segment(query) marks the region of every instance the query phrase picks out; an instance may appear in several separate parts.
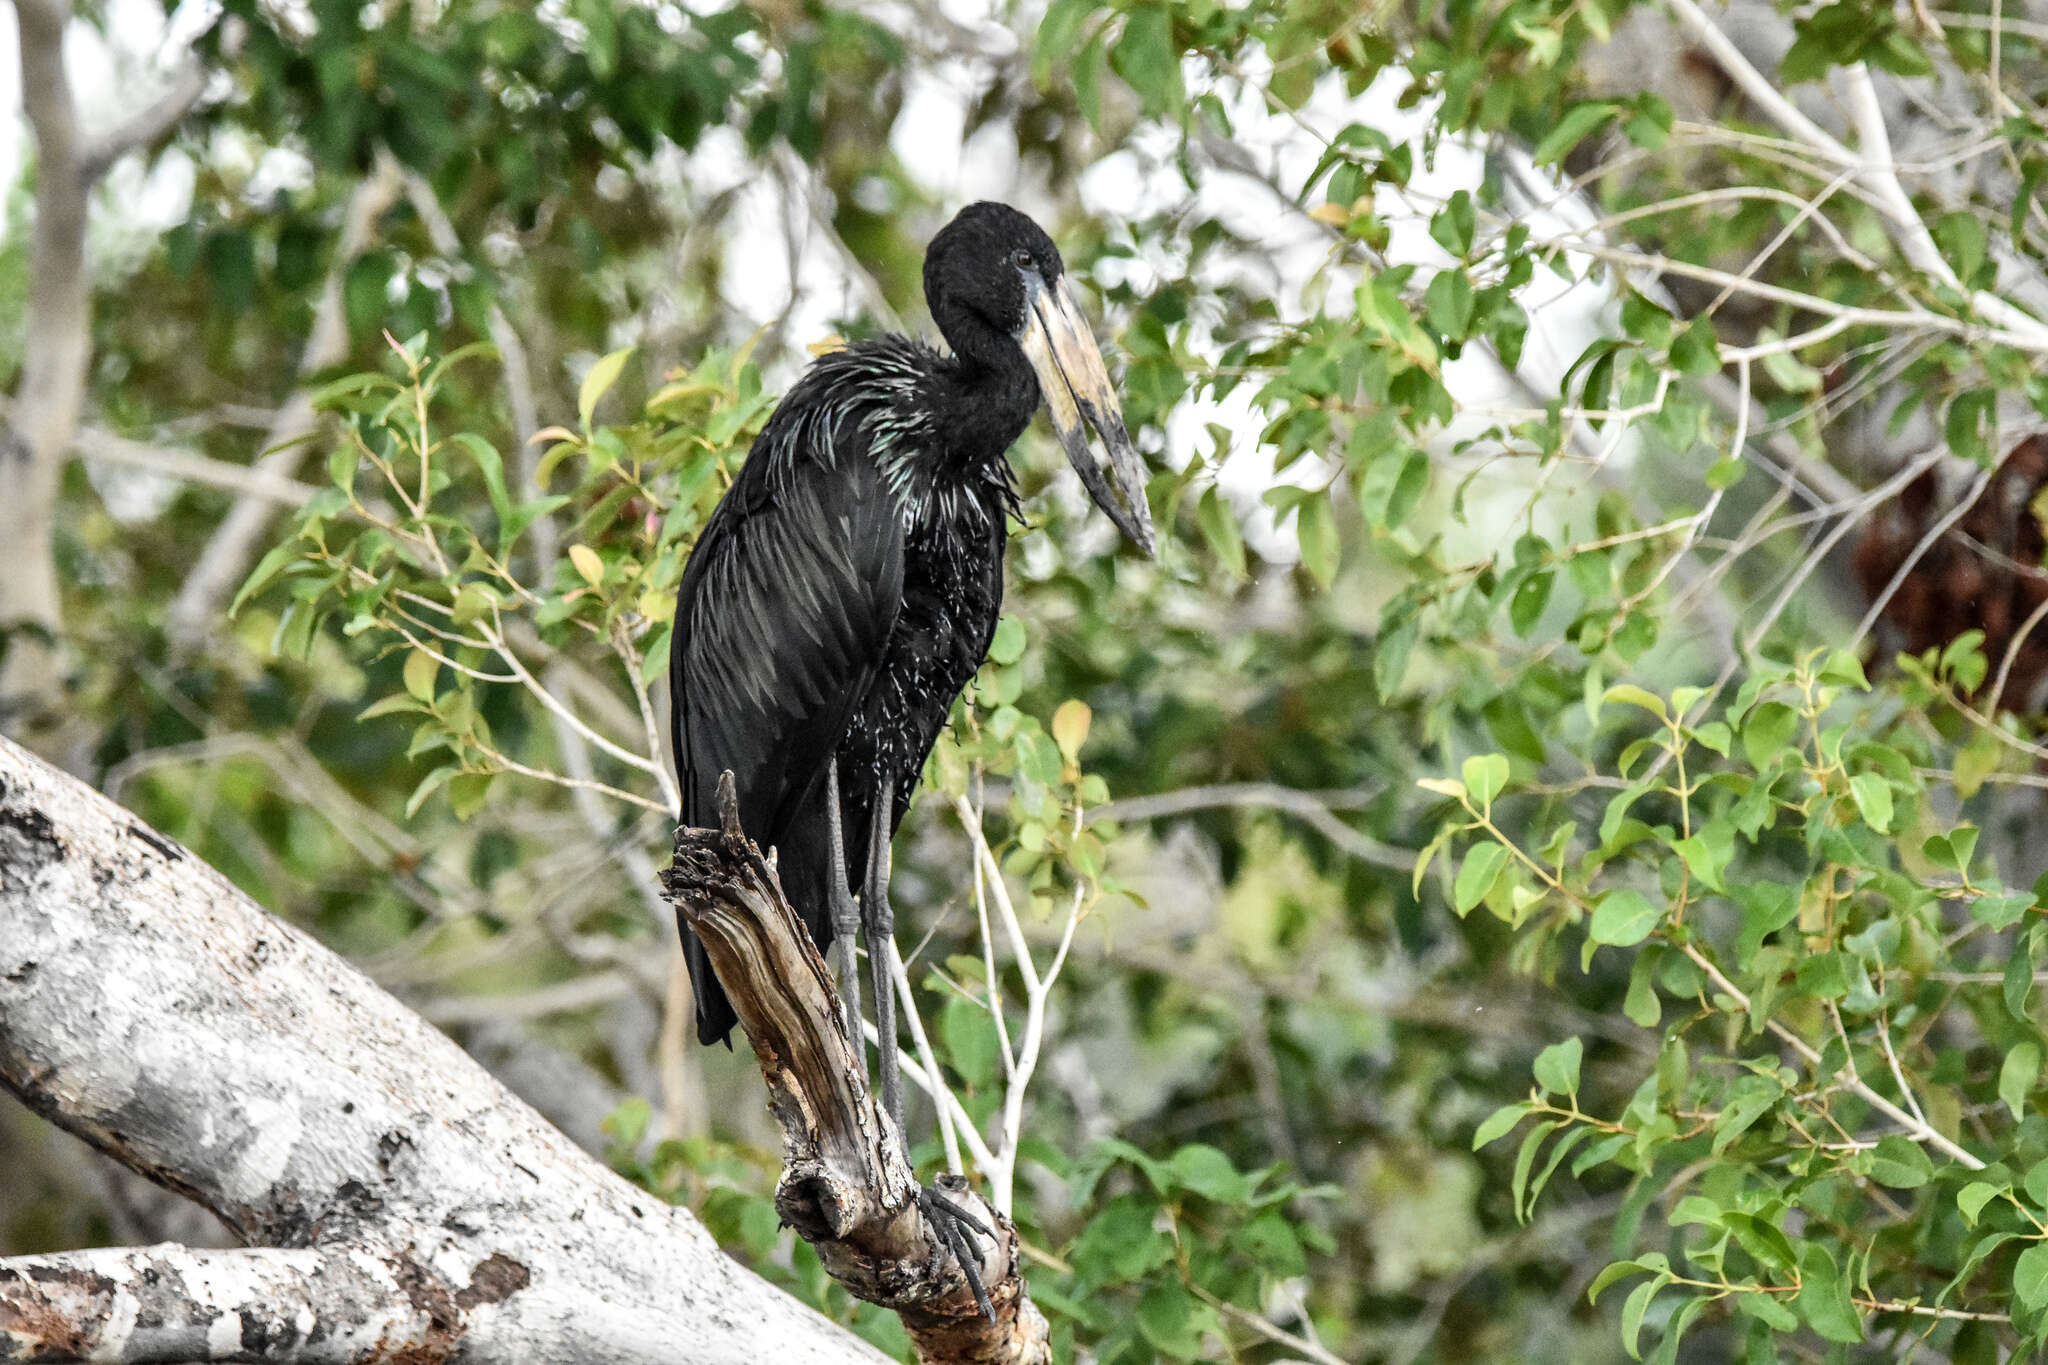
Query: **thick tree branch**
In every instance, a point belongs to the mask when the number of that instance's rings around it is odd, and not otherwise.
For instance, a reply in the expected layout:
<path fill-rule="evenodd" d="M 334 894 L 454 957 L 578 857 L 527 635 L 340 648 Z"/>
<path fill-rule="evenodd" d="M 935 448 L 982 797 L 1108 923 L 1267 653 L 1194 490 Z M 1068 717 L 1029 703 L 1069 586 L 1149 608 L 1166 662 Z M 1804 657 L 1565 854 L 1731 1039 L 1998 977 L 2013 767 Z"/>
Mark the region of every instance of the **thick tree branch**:
<path fill-rule="evenodd" d="M 439 1359 L 446 1351 L 458 1304 L 466 1297 L 472 1306 L 490 1294 L 501 1300 L 524 1283 L 509 1262 L 486 1262 L 471 1283 L 436 1303 L 433 1272 L 401 1251 L 384 1254 L 326 1249 L 198 1251 L 176 1246 L 100 1249 L 0 1261 L 0 1360 L 86 1360 L 109 1363 L 292 1360 L 315 1365 L 353 1365 L 357 1362 Z"/>
<path fill-rule="evenodd" d="M 432 1339 L 410 1355 L 324 1355 L 304 1338 L 245 1345 L 219 1352 L 94 1359 L 377 1360 L 668 1365 L 676 1359 L 744 1363 L 880 1360 L 868 1347 L 726 1259 L 692 1217 L 636 1189 L 579 1150 L 434 1029 L 298 930 L 269 916 L 216 873 L 97 794 L 0 738 L 0 1082 L 36 1110 L 145 1175 L 206 1205 L 248 1242 L 344 1257 L 358 1279 L 287 1281 L 297 1265 L 288 1255 L 232 1263 L 248 1276 L 273 1277 L 242 1297 L 304 1304 L 372 1345 L 385 1328 L 426 1314 Z M 106 1340 L 138 1283 L 107 1268 L 140 1261 L 0 1261 L 17 1312 L 43 1271 L 62 1270 L 68 1315 L 38 1329 Z M 377 1299 L 375 1321 L 327 1295 L 354 1285 L 366 1293 L 386 1274 L 399 1276 L 404 1302 Z M 187 1307 L 227 1344 L 232 1276 Z M 77 1278 L 97 1268 L 112 1284 Z"/>
<path fill-rule="evenodd" d="M 782 893 L 776 874 L 739 828 L 728 774 L 721 788 L 722 831 L 677 829 L 674 862 L 663 879 L 680 914 L 698 934 L 755 1050 L 770 1093 L 769 1106 L 784 1134 L 785 1169 L 776 1200 L 783 1219 L 816 1248 L 827 1269 L 851 1294 L 897 1310 L 926 1365 L 959 1361 L 1033 1365 L 1050 1360 L 1045 1320 L 1030 1301 L 1018 1268 L 1018 1241 L 1010 1223 L 970 1193 L 946 1191 L 997 1230 L 998 1245 L 984 1252 L 980 1269 L 996 1314 L 984 1319 L 957 1262 L 918 1208 L 916 1184 L 899 1136 L 868 1090 L 863 1053 L 849 1038 L 831 974 Z"/>

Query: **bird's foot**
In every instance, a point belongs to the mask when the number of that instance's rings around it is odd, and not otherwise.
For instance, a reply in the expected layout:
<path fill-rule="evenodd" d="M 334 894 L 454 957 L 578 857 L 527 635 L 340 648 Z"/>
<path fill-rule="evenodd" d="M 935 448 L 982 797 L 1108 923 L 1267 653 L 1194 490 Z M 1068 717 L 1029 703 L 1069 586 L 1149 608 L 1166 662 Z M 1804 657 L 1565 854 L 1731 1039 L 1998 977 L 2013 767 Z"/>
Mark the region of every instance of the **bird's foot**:
<path fill-rule="evenodd" d="M 949 1197 L 937 1187 L 942 1182 L 959 1188 L 948 1192 L 964 1191 L 965 1183 L 956 1176 L 942 1176 L 932 1185 L 920 1186 L 916 1196 L 919 1208 L 927 1223 L 952 1253 L 973 1293 L 981 1313 L 992 1323 L 996 1318 L 981 1273 L 981 1256 L 976 1250 L 970 1233 L 978 1233 L 993 1246 L 997 1241 L 994 1229 Z"/>

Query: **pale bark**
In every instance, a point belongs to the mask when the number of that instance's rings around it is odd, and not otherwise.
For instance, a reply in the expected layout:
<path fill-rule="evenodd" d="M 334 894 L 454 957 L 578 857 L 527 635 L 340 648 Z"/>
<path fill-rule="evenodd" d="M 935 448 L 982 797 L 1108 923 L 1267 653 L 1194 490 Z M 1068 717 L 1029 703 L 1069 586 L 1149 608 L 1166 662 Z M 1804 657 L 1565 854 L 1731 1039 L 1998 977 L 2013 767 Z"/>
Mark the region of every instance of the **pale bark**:
<path fill-rule="evenodd" d="M 237 1254 L 158 1248 L 0 1261 L 0 1352 L 34 1359 L 555 1362 L 810 1362 L 883 1359 L 869 1347 L 725 1258 L 694 1218 L 635 1188 L 575 1147 L 435 1030 L 297 929 L 268 915 L 220 876 L 98 794 L 0 738 L 0 1082 L 35 1109 L 141 1173 L 202 1203 L 260 1251 Z M 144 1318 L 163 1327 L 146 1342 L 137 1333 Z"/>
<path fill-rule="evenodd" d="M 14 406 L 0 434 L 0 546 L 8 547 L 8 572 L 0 575 L 0 724 L 47 747 L 56 745 L 64 711 L 62 704 L 61 602 L 50 544 L 63 461 L 79 426 L 90 358 L 90 282 L 85 253 L 90 188 L 119 155 L 165 137 L 200 95 L 204 80 L 197 67 L 182 68 L 167 91 L 135 116 L 94 140 L 84 135 L 63 60 L 63 38 L 72 14 L 67 0 L 15 0 L 24 109 L 35 137 L 37 177 L 25 354 Z"/>
<path fill-rule="evenodd" d="M 62 458 L 80 417 L 89 351 L 89 306 L 85 251 L 89 183 L 84 174 L 85 149 L 61 53 L 70 10 L 62 0 L 16 0 L 24 108 L 36 139 L 37 185 L 31 254 L 28 335 L 13 420 L 0 438 L 0 542 L 9 548 L 10 572 L 0 575 L 0 724 L 37 734 L 50 724 L 61 692 L 60 602 L 50 546 Z"/>

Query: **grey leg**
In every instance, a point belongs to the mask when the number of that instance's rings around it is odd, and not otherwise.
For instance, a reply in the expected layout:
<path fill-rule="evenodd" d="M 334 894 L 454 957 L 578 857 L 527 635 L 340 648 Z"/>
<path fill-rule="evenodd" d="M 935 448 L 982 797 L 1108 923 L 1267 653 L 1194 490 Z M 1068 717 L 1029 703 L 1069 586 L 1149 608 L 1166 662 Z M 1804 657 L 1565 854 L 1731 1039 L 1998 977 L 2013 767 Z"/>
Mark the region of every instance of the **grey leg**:
<path fill-rule="evenodd" d="M 905 1126 L 900 1072 L 897 1059 L 894 984 L 890 967 L 894 955 L 893 911 L 888 898 L 893 807 L 893 780 L 883 779 L 871 811 L 871 836 L 861 906 L 870 964 L 878 1038 L 878 1067 L 883 1103 L 907 1149 L 910 1141 Z M 919 1186 L 917 1199 L 921 1212 L 955 1258 L 983 1314 L 993 1322 L 994 1311 L 980 1273 L 980 1262 L 970 1230 L 995 1243 L 994 1230 L 933 1187 Z"/>
<path fill-rule="evenodd" d="M 893 946 L 893 911 L 888 898 L 887 886 L 890 874 L 893 778 L 883 777 L 871 808 L 870 843 L 861 907 L 868 950 L 878 1041 L 878 1071 L 883 1102 L 908 1147 L 898 1064 L 893 984 L 890 968 Z"/>
<path fill-rule="evenodd" d="M 835 944 L 839 955 L 837 974 L 849 1040 L 854 1044 L 857 1054 L 861 1051 L 860 987 L 856 944 L 859 916 L 848 882 L 848 869 L 842 828 L 839 775 L 835 756 L 828 765 L 827 784 L 829 858 L 833 873 L 830 882 L 832 896 L 831 911 Z"/>

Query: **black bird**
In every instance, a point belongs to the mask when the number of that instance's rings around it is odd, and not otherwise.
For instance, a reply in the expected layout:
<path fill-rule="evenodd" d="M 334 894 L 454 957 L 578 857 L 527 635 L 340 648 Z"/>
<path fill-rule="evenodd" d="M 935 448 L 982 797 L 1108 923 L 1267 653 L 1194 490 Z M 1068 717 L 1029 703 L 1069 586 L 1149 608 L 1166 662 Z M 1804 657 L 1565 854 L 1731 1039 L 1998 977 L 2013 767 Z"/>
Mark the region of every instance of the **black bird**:
<path fill-rule="evenodd" d="M 1000 613 L 1007 523 L 1019 500 L 1007 452 L 1043 401 L 1070 460 L 1094 501 L 1149 555 L 1154 541 L 1140 463 L 1098 350 L 1074 302 L 1056 246 L 1030 218 L 1000 203 L 975 203 L 932 239 L 923 268 L 927 304 L 952 353 L 891 334 L 820 357 L 782 400 L 699 538 L 679 588 L 670 665 L 675 754 L 686 826 L 714 826 L 719 774 L 733 771 L 742 827 L 761 847 L 776 849 L 782 886 L 822 952 L 842 938 L 841 974 L 857 1041 L 858 1006 L 851 937 L 858 921 L 869 945 L 884 1103 L 902 1128 L 889 967 L 888 847 L 954 699 L 983 663 Z M 695 936 L 683 925 L 701 1042 L 728 1041 L 736 1017 Z M 1096 464 L 1082 421 L 1105 441 L 1123 505 Z M 850 886 L 864 872 L 857 922 Z"/>

